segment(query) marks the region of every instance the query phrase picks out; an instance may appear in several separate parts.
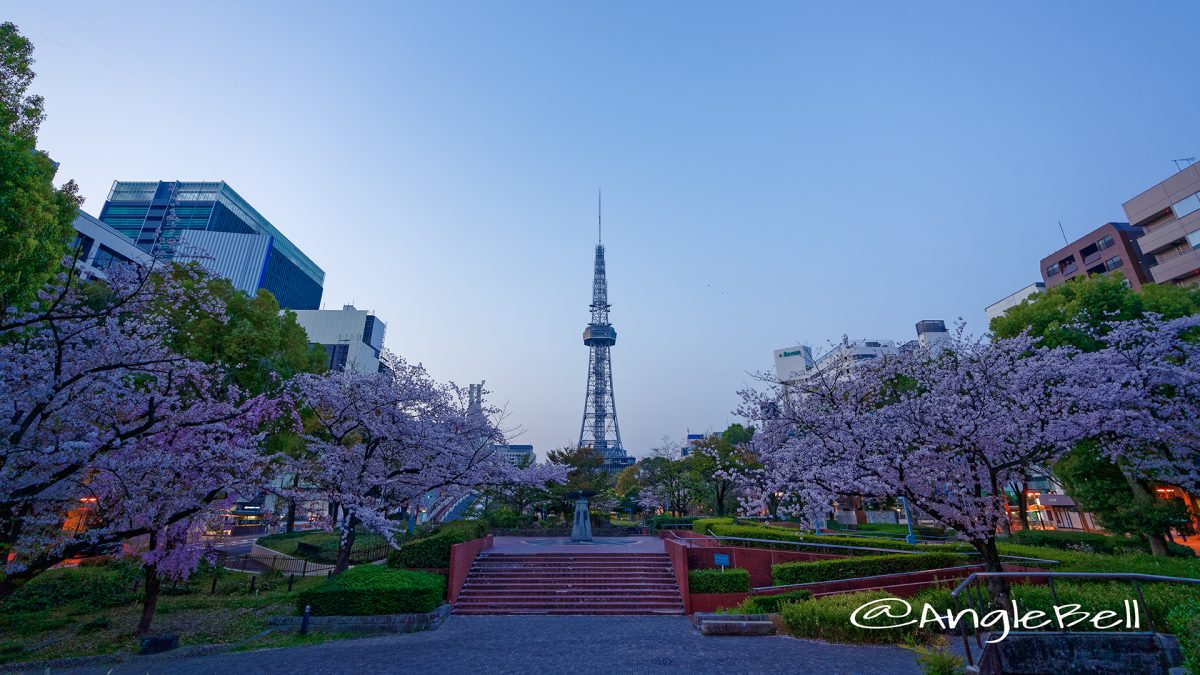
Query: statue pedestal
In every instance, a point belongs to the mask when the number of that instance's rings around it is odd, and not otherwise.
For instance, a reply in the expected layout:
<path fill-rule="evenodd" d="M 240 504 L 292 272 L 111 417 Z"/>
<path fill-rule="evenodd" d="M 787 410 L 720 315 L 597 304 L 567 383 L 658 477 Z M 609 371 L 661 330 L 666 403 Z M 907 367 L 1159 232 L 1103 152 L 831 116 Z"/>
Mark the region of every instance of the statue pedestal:
<path fill-rule="evenodd" d="M 592 531 L 590 523 L 589 506 L 589 499 L 585 497 L 576 498 L 576 506 L 571 538 L 572 541 L 587 542 L 592 541 Z"/>

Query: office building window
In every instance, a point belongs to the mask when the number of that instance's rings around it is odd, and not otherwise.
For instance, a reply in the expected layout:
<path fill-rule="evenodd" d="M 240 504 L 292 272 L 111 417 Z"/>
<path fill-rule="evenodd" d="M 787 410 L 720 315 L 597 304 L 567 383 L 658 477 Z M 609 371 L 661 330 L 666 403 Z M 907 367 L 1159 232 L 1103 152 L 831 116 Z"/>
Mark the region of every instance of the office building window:
<path fill-rule="evenodd" d="M 1113 270 L 1122 266 L 1123 262 L 1120 256 L 1115 256 L 1105 261 L 1105 269 L 1109 271 Z"/>
<path fill-rule="evenodd" d="M 1060 268 L 1059 264 L 1055 263 L 1046 268 L 1046 273 L 1048 277 L 1053 276 L 1059 274 Z"/>
<path fill-rule="evenodd" d="M 1106 236 L 1098 241 L 1096 245 L 1098 250 L 1104 250 L 1114 245 L 1114 239 L 1110 236 Z"/>
<path fill-rule="evenodd" d="M 1179 201 L 1172 204 L 1172 208 L 1177 218 L 1181 218 L 1200 209 L 1200 193 L 1195 193 Z"/>
<path fill-rule="evenodd" d="M 1190 245 L 1192 249 L 1200 248 L 1200 231 L 1195 231 L 1187 235 L 1187 240 Z"/>

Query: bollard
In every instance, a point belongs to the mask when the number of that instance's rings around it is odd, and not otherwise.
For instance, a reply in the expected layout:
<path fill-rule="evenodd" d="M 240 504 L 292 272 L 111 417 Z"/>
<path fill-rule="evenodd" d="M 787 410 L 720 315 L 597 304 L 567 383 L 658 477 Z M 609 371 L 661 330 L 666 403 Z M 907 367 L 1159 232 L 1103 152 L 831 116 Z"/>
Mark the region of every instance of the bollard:
<path fill-rule="evenodd" d="M 295 574 L 293 574 L 289 576 L 287 592 L 291 592 L 292 590 L 295 579 Z"/>
<path fill-rule="evenodd" d="M 216 573 L 214 572 L 210 593 L 211 594 L 215 595 L 217 587 L 218 577 Z"/>
<path fill-rule="evenodd" d="M 307 635 L 309 631 L 309 626 L 311 609 L 311 605 L 306 605 L 303 612 L 301 625 L 300 628 L 300 635 Z"/>
<path fill-rule="evenodd" d="M 249 590 L 250 593 L 254 593 L 256 588 L 256 581 L 257 577 L 252 575 L 250 579 Z"/>

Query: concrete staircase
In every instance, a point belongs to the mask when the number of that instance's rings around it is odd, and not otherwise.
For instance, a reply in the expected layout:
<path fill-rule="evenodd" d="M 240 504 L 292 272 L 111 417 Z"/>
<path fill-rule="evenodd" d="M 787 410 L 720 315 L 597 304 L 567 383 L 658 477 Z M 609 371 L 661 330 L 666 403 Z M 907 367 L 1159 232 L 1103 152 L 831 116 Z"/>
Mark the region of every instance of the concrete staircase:
<path fill-rule="evenodd" d="M 476 558 L 462 591 L 454 605 L 454 614 L 676 615 L 683 614 L 682 600 L 668 556 L 663 553 L 545 553 L 541 554 L 485 554 Z"/>

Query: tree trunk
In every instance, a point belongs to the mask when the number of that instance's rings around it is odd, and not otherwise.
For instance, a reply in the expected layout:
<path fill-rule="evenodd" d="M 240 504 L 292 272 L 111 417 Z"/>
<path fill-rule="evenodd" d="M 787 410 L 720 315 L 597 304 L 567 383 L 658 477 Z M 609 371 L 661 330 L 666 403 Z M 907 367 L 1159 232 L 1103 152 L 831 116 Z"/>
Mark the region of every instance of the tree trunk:
<path fill-rule="evenodd" d="M 1135 499 L 1143 497 L 1149 500 L 1155 499 L 1152 493 L 1143 482 L 1132 476 L 1122 468 L 1122 472 L 1125 477 Z M 1165 538 L 1162 533 L 1146 532 L 1144 535 L 1148 542 L 1151 554 L 1155 556 L 1167 556 L 1167 548 Z"/>
<path fill-rule="evenodd" d="M 1007 611 L 1011 611 L 1011 591 L 1008 579 L 992 577 L 985 580 L 992 606 Z M 1004 572 L 996 545 L 995 536 L 971 542 L 979 552 L 984 563 L 986 572 Z"/>
<path fill-rule="evenodd" d="M 725 517 L 725 501 L 726 497 L 724 489 L 718 485 L 714 493 L 716 511 L 717 517 Z"/>
<path fill-rule="evenodd" d="M 296 501 L 294 496 L 289 501 L 287 513 L 286 528 L 286 532 L 291 533 L 295 531 L 296 509 Z M 293 478 L 293 489 L 298 488 L 299 480 L 298 473 Z"/>
<path fill-rule="evenodd" d="M 1028 484 L 1023 478 L 1019 484 L 1018 502 L 1019 516 L 1022 530 L 1030 530 L 1028 507 L 1028 498 L 1027 494 Z"/>
<path fill-rule="evenodd" d="M 161 588 L 161 579 L 155 565 L 144 565 L 145 583 L 141 614 L 136 631 L 137 636 L 143 637 L 149 634 Z"/>
<path fill-rule="evenodd" d="M 334 574 L 338 574 L 348 569 L 350 562 L 350 556 L 356 536 L 356 527 L 359 522 L 355 516 L 350 515 L 347 519 L 341 535 L 335 568 L 333 569 Z"/>

